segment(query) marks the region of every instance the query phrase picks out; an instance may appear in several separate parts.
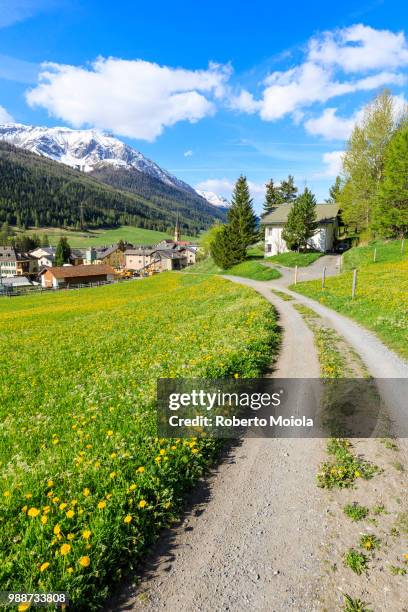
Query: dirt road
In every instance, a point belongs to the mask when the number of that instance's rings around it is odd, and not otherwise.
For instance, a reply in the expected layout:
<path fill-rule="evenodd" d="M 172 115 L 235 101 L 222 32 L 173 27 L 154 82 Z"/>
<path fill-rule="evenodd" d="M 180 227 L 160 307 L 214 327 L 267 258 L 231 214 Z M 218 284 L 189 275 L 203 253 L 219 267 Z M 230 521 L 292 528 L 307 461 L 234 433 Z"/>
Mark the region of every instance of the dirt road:
<path fill-rule="evenodd" d="M 245 611 L 267 612 L 341 610 L 342 592 L 332 584 L 323 569 L 327 556 L 327 542 L 333 538 L 333 524 L 329 521 L 330 507 L 326 491 L 315 487 L 316 468 L 324 458 L 325 440 L 262 439 L 246 438 L 225 459 L 192 497 L 190 509 L 180 524 L 167 532 L 147 560 L 140 581 L 136 577 L 121 594 L 110 601 L 104 609 L 109 611 L 130 610 L 199 612 L 222 611 L 240 612 Z M 319 366 L 312 333 L 294 307 L 271 292 L 273 286 L 285 291 L 285 286 L 291 282 L 293 272 L 289 271 L 279 281 L 261 282 L 231 277 L 232 282 L 240 282 L 257 290 L 278 309 L 284 333 L 282 349 L 273 376 L 284 378 L 318 378 Z M 321 311 L 363 356 L 374 375 L 378 374 L 377 358 L 387 362 L 387 376 L 408 377 L 408 366 L 391 353 L 369 333 L 320 306 Z M 309 278 L 320 276 L 324 257 L 307 272 Z M 330 273 L 336 273 L 336 261 L 326 261 Z M 327 606 L 327 591 L 332 593 Z M 302 302 L 310 304 L 306 298 L 299 298 Z"/>

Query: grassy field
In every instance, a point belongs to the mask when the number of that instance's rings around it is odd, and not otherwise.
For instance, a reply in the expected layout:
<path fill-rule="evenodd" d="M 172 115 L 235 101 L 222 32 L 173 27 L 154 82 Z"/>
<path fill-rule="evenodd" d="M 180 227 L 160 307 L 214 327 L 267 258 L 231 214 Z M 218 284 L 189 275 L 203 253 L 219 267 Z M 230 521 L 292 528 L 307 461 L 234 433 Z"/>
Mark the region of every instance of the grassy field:
<path fill-rule="evenodd" d="M 272 256 L 267 258 L 268 262 L 275 263 L 287 267 L 295 267 L 296 265 L 299 267 L 305 267 L 311 264 L 318 259 L 324 254 L 320 252 L 310 252 L 304 253 L 290 252 L 282 253 L 278 255 Z"/>
<path fill-rule="evenodd" d="M 276 269 L 265 266 L 255 258 L 253 259 L 249 259 L 230 268 L 224 270 L 217 266 L 211 257 L 204 260 L 188 268 L 185 272 L 187 274 L 191 273 L 210 274 L 224 274 L 249 278 L 256 280 L 272 280 L 280 277 L 281 275 Z"/>
<path fill-rule="evenodd" d="M 278 339 L 275 316 L 269 304 L 253 291 L 215 276 L 164 273 L 146 280 L 105 287 L 0 300 L 0 362 L 3 375 L 0 390 L 1 435 L 0 534 L 0 581 L 3 589 L 18 591 L 68 591 L 75 611 L 96 610 L 112 584 L 139 560 L 163 526 L 170 525 L 180 510 L 185 491 L 197 481 L 218 449 L 214 441 L 157 439 L 156 435 L 155 398 L 157 377 L 256 377 L 263 371 L 276 349 Z"/>
<path fill-rule="evenodd" d="M 66 236 L 71 247 L 82 247 L 114 244 L 120 240 L 126 241 L 136 245 L 152 245 L 165 238 L 173 238 L 173 235 L 161 232 L 128 226 L 123 226 L 113 229 L 106 229 L 91 230 L 88 232 L 78 231 L 62 230 L 58 228 L 33 228 L 25 232 L 30 235 L 34 233 L 41 236 L 45 234 L 47 235 L 52 246 L 57 244 L 61 236 Z M 196 242 L 199 238 L 183 235 L 181 239 Z"/>
<path fill-rule="evenodd" d="M 325 290 L 321 290 L 321 281 L 319 280 L 292 285 L 291 289 L 316 300 L 356 320 L 378 334 L 385 344 L 396 351 L 404 357 L 408 359 L 408 256 L 405 260 L 394 263 L 379 263 L 361 266 L 358 273 L 357 290 L 355 300 L 351 299 L 351 293 L 353 272 L 348 271 L 338 276 L 327 278 Z M 361 254 L 353 254 L 354 260 L 364 261 L 366 251 L 364 247 Z M 392 256 L 391 251 L 387 255 Z"/>
<path fill-rule="evenodd" d="M 361 247 L 355 247 L 345 252 L 343 256 L 343 266 L 344 270 L 349 270 L 362 267 L 374 263 L 374 254 L 376 255 L 376 264 L 385 263 L 394 263 L 408 259 L 408 240 L 405 241 L 403 250 L 401 240 L 395 240 L 386 242 L 375 242 L 367 246 Z"/>

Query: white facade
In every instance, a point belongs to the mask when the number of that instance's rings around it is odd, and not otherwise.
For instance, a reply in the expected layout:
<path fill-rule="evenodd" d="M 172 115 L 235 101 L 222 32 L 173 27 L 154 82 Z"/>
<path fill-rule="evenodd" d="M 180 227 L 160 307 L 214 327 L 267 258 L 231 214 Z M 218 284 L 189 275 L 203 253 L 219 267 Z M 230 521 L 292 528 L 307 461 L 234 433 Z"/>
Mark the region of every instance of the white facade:
<path fill-rule="evenodd" d="M 268 257 L 290 251 L 289 250 L 282 236 L 284 225 L 274 225 L 265 225 L 265 257 Z M 326 252 L 332 250 L 334 245 L 334 221 L 320 226 L 313 237 L 309 241 L 309 247 L 322 252 Z"/>

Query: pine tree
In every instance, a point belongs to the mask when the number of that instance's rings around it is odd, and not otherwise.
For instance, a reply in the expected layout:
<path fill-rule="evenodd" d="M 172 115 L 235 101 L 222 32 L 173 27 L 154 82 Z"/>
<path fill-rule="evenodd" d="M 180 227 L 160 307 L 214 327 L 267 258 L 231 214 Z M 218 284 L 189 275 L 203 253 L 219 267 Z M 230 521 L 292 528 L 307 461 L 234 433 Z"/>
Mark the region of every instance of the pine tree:
<path fill-rule="evenodd" d="M 236 235 L 240 241 L 245 253 L 248 246 L 254 243 L 257 239 L 257 222 L 252 203 L 246 177 L 240 176 L 235 185 L 231 201 L 231 206 L 228 212 L 228 224 L 231 229 Z"/>
<path fill-rule="evenodd" d="M 317 228 L 316 217 L 316 199 L 312 192 L 306 187 L 304 192 L 295 200 L 288 215 L 287 221 L 283 229 L 282 236 L 286 243 L 289 249 L 294 250 L 306 249 L 309 240 L 315 233 Z"/>
<path fill-rule="evenodd" d="M 298 190 L 294 183 L 294 177 L 291 175 L 289 175 L 287 180 L 283 180 L 280 185 L 279 189 L 279 193 L 281 201 L 281 203 L 287 204 L 291 204 L 295 200 L 297 196 Z"/>
<path fill-rule="evenodd" d="M 246 254 L 246 250 L 243 245 L 240 237 L 237 232 L 233 229 L 231 225 L 224 225 L 216 234 L 210 249 L 211 255 L 217 265 L 223 269 L 227 269 L 236 264 L 244 260 Z"/>
<path fill-rule="evenodd" d="M 336 176 L 335 183 L 330 187 L 329 192 L 329 197 L 330 198 L 326 199 L 326 203 L 331 204 L 335 204 L 339 198 L 340 193 L 342 188 L 342 182 L 340 176 Z"/>
<path fill-rule="evenodd" d="M 266 184 L 266 190 L 265 199 L 263 207 L 263 215 L 271 212 L 278 206 L 282 203 L 282 200 L 279 188 L 274 185 L 273 179 L 269 179 L 271 180 Z"/>
<path fill-rule="evenodd" d="M 383 180 L 379 192 L 378 203 L 375 210 L 374 217 L 374 227 L 382 235 L 386 237 L 394 237 L 403 236 L 408 233 L 408 126 L 404 126 L 397 131 L 390 142 L 385 159 L 383 174 Z"/>
<path fill-rule="evenodd" d="M 66 263 L 68 263 L 71 255 L 71 250 L 66 237 L 61 237 L 58 243 L 55 256 L 55 262 L 56 266 L 61 266 Z"/>

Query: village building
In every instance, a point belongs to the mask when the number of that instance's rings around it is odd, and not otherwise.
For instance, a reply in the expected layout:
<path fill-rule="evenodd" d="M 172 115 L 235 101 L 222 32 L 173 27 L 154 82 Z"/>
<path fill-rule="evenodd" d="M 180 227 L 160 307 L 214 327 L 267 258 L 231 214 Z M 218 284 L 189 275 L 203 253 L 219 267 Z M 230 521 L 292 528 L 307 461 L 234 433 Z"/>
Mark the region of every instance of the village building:
<path fill-rule="evenodd" d="M 187 266 L 187 259 L 184 253 L 172 250 L 156 250 L 153 254 L 151 263 L 146 266 L 146 271 L 149 273 L 156 273 L 174 270 L 181 270 Z"/>
<path fill-rule="evenodd" d="M 120 249 L 118 244 L 114 244 L 109 247 L 92 247 L 87 250 L 83 259 L 83 263 L 87 265 L 98 264 L 104 264 L 112 266 L 116 269 L 122 269 L 125 265 L 125 261 L 124 252 Z"/>
<path fill-rule="evenodd" d="M 151 263 L 153 259 L 153 255 L 157 250 L 150 247 L 141 247 L 133 249 L 128 249 L 124 252 L 125 264 L 125 268 L 130 271 L 139 272 L 145 268 Z"/>
<path fill-rule="evenodd" d="M 0 246 L 0 277 L 9 277 L 25 275 L 33 276 L 37 274 L 38 268 L 37 260 L 26 253 L 18 253 L 14 247 L 4 246 Z"/>
<path fill-rule="evenodd" d="M 115 270 L 110 266 L 103 264 L 85 265 L 73 266 L 67 265 L 59 267 L 44 268 L 40 273 L 41 284 L 43 288 L 51 288 L 72 287 L 80 285 L 102 282 L 112 282 L 115 278 Z"/>
<path fill-rule="evenodd" d="M 333 250 L 336 240 L 339 221 L 338 216 L 339 208 L 337 204 L 316 204 L 316 218 L 318 227 L 314 235 L 309 241 L 308 248 L 323 252 L 327 252 Z M 267 214 L 262 218 L 261 223 L 265 229 L 265 257 L 271 256 L 286 252 L 289 250 L 282 236 L 282 232 L 287 221 L 292 204 L 284 204 L 277 207 L 271 212 Z"/>

